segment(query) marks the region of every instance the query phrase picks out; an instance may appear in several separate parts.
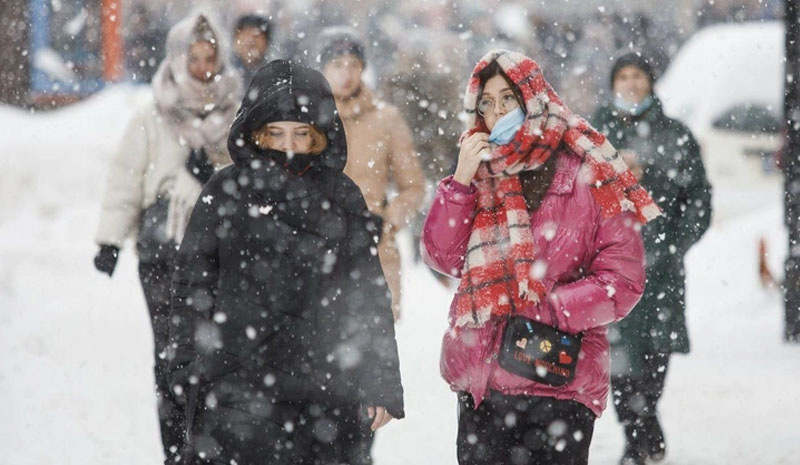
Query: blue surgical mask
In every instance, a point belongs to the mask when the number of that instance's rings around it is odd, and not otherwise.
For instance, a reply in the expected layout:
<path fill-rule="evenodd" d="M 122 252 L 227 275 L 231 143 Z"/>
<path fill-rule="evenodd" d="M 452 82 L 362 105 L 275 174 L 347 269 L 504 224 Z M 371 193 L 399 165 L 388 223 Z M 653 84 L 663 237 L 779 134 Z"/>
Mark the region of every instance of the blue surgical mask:
<path fill-rule="evenodd" d="M 504 145 L 509 143 L 522 126 L 525 119 L 525 115 L 521 108 L 517 107 L 503 116 L 495 123 L 488 140 L 491 143 L 499 145 Z"/>
<path fill-rule="evenodd" d="M 653 100 L 652 96 L 648 96 L 640 102 L 638 104 L 630 102 L 618 96 L 614 100 L 613 105 L 619 110 L 634 116 L 639 116 L 649 109 L 653 105 Z"/>

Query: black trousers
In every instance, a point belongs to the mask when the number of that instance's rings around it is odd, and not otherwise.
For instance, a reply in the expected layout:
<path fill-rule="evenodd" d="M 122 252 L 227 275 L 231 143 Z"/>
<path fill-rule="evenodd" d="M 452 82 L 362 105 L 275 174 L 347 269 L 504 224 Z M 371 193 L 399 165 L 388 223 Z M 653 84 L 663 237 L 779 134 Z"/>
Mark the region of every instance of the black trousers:
<path fill-rule="evenodd" d="M 618 417 L 624 428 L 626 436 L 626 448 L 630 451 L 639 451 L 644 455 L 664 451 L 665 445 L 662 429 L 658 420 L 657 409 L 657 404 L 663 392 L 669 363 L 670 353 L 650 353 L 645 355 L 642 361 L 643 370 L 640 376 L 612 376 L 611 383 L 615 407 Z"/>
<path fill-rule="evenodd" d="M 163 448 L 167 459 L 166 463 L 173 463 L 174 456 L 183 448 L 184 442 L 183 426 L 184 422 L 184 407 L 178 403 L 174 395 L 169 389 L 166 378 L 167 361 L 165 357 L 169 334 L 170 288 L 172 273 L 172 268 L 167 261 L 150 263 L 139 262 L 139 275 L 149 312 L 154 342 L 154 369 L 158 407 L 158 414 L 160 425 Z"/>
<path fill-rule="evenodd" d="M 279 404 L 264 400 L 265 405 L 258 406 L 259 399 L 254 399 L 244 404 L 217 405 L 213 410 L 202 405 L 196 415 L 196 425 L 193 429 L 191 457 L 185 457 L 188 465 L 229 465 L 233 463 L 240 465 L 364 465 L 362 458 L 365 453 L 362 449 L 367 436 L 371 435 L 368 427 L 369 421 L 357 405 L 334 408 L 327 408 L 311 404 Z"/>
<path fill-rule="evenodd" d="M 459 393 L 459 410 L 457 446 L 458 464 L 466 465 L 586 465 L 596 417 L 592 411 L 578 402 L 544 397 L 526 396 L 511 396 L 492 391 L 489 398 L 484 399 L 476 411 L 472 397 L 469 393 Z"/>

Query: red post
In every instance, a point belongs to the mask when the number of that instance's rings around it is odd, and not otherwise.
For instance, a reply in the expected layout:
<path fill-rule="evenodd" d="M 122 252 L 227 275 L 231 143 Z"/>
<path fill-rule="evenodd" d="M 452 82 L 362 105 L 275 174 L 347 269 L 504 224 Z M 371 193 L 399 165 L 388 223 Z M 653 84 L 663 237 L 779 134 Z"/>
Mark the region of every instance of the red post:
<path fill-rule="evenodd" d="M 112 82 L 120 80 L 122 76 L 124 48 L 122 43 L 121 24 L 122 26 L 121 6 L 119 0 L 102 0 L 102 40 L 104 68 L 104 79 L 108 82 Z"/>

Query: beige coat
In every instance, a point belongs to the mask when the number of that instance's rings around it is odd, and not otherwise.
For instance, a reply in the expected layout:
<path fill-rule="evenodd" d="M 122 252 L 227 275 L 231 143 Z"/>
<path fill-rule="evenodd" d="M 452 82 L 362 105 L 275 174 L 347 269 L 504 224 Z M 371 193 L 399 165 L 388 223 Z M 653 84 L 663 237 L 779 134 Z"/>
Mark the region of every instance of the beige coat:
<path fill-rule="evenodd" d="M 345 126 L 349 158 L 344 172 L 360 187 L 370 211 L 384 218 L 384 232 L 379 248 L 379 257 L 392 294 L 392 304 L 395 317 L 399 316 L 401 293 L 400 257 L 395 241 L 395 234 L 407 225 L 409 220 L 416 214 L 424 196 L 424 178 L 413 144 L 410 130 L 397 108 L 375 98 L 371 91 L 364 86 L 356 97 L 336 103 Z M 389 191 L 396 195 L 389 196 Z M 391 192 L 390 185 L 394 188 Z"/>

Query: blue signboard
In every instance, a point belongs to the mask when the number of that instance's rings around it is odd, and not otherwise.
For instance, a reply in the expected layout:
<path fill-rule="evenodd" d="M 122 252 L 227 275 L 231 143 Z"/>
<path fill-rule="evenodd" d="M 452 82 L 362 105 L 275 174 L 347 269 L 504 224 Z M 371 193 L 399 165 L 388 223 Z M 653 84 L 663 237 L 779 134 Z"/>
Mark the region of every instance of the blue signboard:
<path fill-rule="evenodd" d="M 104 86 L 103 68 L 100 0 L 30 0 L 31 22 L 29 55 L 31 75 L 31 92 L 34 97 L 45 95 L 54 96 L 84 95 L 93 93 Z"/>

